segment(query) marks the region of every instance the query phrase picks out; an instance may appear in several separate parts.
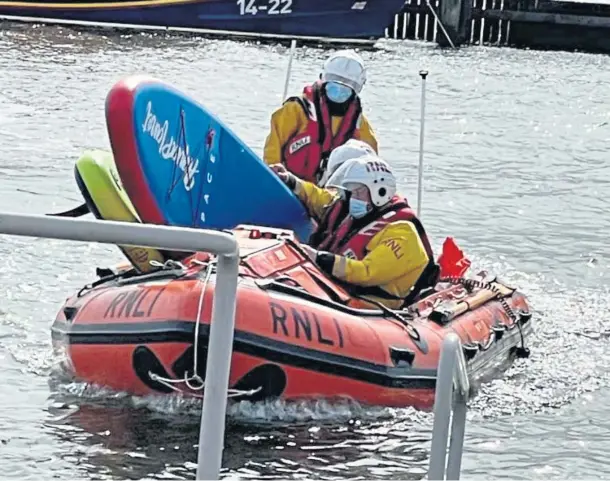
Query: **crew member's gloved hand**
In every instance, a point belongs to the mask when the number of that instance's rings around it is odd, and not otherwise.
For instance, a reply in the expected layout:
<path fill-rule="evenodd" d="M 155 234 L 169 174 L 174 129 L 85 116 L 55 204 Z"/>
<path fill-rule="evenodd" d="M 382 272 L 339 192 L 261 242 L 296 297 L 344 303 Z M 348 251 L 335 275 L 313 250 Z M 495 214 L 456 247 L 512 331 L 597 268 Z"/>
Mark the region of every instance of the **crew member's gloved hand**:
<path fill-rule="evenodd" d="M 290 190 L 294 190 L 297 180 L 296 176 L 287 170 L 284 165 L 280 164 L 274 164 L 269 167 L 276 173 L 276 174 L 287 186 Z"/>
<path fill-rule="evenodd" d="M 317 265 L 320 269 L 320 270 L 329 275 L 333 275 L 335 263 L 343 261 L 345 263 L 345 258 L 338 256 L 326 251 L 317 250 L 305 244 L 301 244 L 300 246 L 305 252 L 313 263 Z"/>
<path fill-rule="evenodd" d="M 301 244 L 301 248 L 305 251 L 310 259 L 315 263 L 316 261 L 318 251 L 305 244 Z"/>

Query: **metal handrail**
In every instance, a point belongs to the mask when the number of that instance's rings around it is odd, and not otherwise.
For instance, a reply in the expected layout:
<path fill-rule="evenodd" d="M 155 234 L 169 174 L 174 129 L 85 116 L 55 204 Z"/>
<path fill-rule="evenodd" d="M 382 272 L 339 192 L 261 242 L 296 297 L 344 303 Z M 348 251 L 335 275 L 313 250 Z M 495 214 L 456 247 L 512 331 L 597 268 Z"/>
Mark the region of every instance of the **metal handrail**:
<path fill-rule="evenodd" d="M 0 234 L 122 245 L 130 245 L 189 252 L 204 251 L 218 255 L 218 267 L 210 330 L 203 404 L 200 431 L 196 479 L 218 479 L 222 462 L 229 376 L 234 333 L 239 257 L 239 246 L 234 236 L 229 233 L 210 230 L 109 221 L 89 220 L 0 212 Z M 462 345 L 457 335 L 449 333 L 442 343 L 436 385 L 432 442 L 428 480 L 459 479 L 463 449 L 467 407 L 470 387 Z M 449 438 L 449 426 L 451 417 L 451 438 Z M 447 459 L 447 442 L 450 446 Z"/>
<path fill-rule="evenodd" d="M 210 230 L 108 221 L 74 219 L 35 215 L 26 215 L 0 212 L 0 234 L 9 235 L 47 238 L 121 245 L 130 245 L 189 252 L 204 251 L 218 255 L 218 266 L 215 291 L 213 302 L 199 441 L 197 479 L 218 479 L 222 461 L 229 376 L 235 323 L 235 301 L 237 288 L 239 257 L 239 246 L 235 238 L 229 233 Z"/>
<path fill-rule="evenodd" d="M 466 362 L 459 337 L 453 333 L 449 333 L 445 338 L 442 344 L 437 375 L 434 408 L 434 415 L 432 439 L 428 476 L 428 480 L 458 480 L 460 475 L 466 419 L 467 407 L 470 389 L 470 384 L 466 368 Z M 448 433 L 451 421 L 451 434 Z M 447 460 L 447 446 L 449 442 L 448 456 Z"/>

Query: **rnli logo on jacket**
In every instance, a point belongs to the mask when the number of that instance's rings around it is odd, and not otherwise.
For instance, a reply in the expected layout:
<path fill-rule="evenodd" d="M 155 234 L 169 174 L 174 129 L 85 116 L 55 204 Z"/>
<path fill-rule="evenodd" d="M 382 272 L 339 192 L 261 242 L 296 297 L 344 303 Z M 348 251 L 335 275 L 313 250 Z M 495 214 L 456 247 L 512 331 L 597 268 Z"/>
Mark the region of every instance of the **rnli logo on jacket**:
<path fill-rule="evenodd" d="M 293 154 L 305 146 L 310 144 L 311 142 L 311 136 L 306 136 L 292 143 L 289 148 L 289 154 Z"/>
<path fill-rule="evenodd" d="M 347 249 L 343 254 L 344 257 L 351 259 L 357 260 L 357 258 L 353 250 L 351 249 Z"/>
<path fill-rule="evenodd" d="M 404 254 L 400 245 L 396 240 L 392 239 L 384 240 L 381 244 L 387 246 L 394 254 L 397 260 L 404 256 Z"/>

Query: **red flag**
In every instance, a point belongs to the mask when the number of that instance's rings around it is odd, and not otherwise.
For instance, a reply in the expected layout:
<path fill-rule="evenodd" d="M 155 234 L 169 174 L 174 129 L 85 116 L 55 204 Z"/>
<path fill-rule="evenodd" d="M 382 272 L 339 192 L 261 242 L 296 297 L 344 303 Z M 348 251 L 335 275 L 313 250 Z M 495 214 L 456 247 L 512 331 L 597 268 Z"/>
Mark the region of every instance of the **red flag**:
<path fill-rule="evenodd" d="M 441 270 L 440 277 L 459 277 L 463 276 L 470 266 L 471 262 L 464 254 L 462 250 L 456 244 L 452 237 L 447 237 L 443 243 L 442 252 L 437 261 Z"/>

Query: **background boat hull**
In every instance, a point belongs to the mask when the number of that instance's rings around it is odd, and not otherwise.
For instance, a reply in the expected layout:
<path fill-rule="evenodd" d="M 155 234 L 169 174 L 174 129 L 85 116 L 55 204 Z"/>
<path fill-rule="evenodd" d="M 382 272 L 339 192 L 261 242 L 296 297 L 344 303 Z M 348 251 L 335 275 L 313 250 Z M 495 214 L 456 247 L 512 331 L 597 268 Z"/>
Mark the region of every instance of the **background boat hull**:
<path fill-rule="evenodd" d="M 205 0 L 186 2 L 162 2 L 158 0 L 141 1 L 105 2 L 68 2 L 0 1 L 0 15 L 31 17 L 78 21 L 190 28 L 285 35 L 345 38 L 381 38 L 403 5 L 404 0 L 218 0 Z"/>

